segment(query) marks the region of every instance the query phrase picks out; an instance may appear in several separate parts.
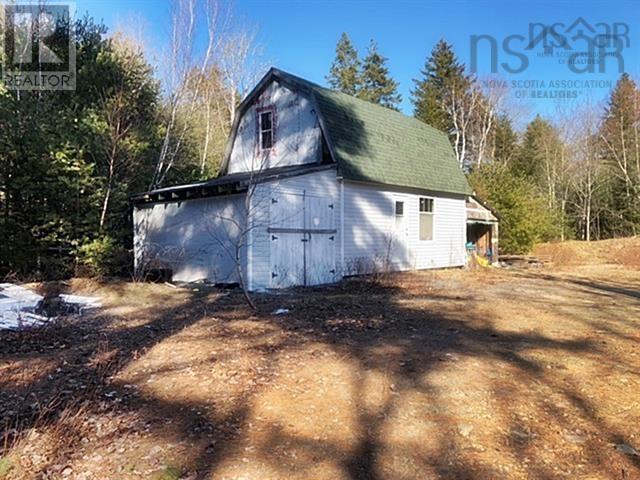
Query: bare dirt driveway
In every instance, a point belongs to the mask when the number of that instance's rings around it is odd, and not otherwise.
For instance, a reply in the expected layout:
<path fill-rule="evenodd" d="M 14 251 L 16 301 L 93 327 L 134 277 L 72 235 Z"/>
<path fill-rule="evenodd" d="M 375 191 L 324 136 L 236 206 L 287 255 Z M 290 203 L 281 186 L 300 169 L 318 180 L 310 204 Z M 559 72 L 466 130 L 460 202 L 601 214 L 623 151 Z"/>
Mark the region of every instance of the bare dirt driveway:
<path fill-rule="evenodd" d="M 199 478 L 232 479 L 640 479 L 640 271 L 614 264 L 530 270 L 439 271 L 398 275 L 379 283 L 357 279 L 330 287 L 258 297 L 259 312 L 248 311 L 238 294 L 206 289 L 173 289 L 163 285 L 116 283 L 102 285 L 72 282 L 67 289 L 104 296 L 105 308 L 98 314 L 31 333 L 0 333 L 0 416 L 5 434 L 0 470 L 0 478 L 155 479 Z M 275 308 L 288 308 L 289 314 L 273 315 Z"/>

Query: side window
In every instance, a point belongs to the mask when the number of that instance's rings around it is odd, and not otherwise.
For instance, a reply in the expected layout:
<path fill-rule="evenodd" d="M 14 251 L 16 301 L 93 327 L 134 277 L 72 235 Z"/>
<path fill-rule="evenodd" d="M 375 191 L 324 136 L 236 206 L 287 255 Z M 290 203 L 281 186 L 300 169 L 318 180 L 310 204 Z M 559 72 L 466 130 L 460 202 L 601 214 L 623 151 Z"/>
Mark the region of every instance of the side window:
<path fill-rule="evenodd" d="M 274 144 L 274 112 L 272 108 L 267 110 L 259 111 L 258 115 L 259 129 L 259 144 L 261 150 L 268 150 L 272 148 Z"/>
<path fill-rule="evenodd" d="M 402 201 L 395 201 L 395 224 L 396 228 L 402 228 L 404 225 L 404 202 Z"/>
<path fill-rule="evenodd" d="M 427 198 L 421 197 L 419 200 L 419 236 L 420 240 L 433 240 L 434 222 L 434 202 L 432 198 Z"/>

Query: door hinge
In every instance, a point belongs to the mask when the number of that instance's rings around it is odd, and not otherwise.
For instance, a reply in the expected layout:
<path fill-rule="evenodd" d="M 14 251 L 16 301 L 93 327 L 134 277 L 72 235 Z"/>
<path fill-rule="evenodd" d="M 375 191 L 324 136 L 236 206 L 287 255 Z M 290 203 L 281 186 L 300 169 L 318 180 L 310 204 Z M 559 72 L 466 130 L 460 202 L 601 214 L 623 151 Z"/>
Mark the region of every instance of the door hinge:
<path fill-rule="evenodd" d="M 271 201 L 272 204 L 278 203 L 278 200 L 274 198 L 272 198 Z"/>
<path fill-rule="evenodd" d="M 333 209 L 334 209 L 334 204 L 330 204 L 329 203 L 328 208 Z"/>
<path fill-rule="evenodd" d="M 302 238 L 301 241 L 303 242 L 307 242 L 310 240 L 306 238 Z"/>
<path fill-rule="evenodd" d="M 272 280 L 273 278 L 278 277 L 278 274 L 274 272 L 271 272 L 271 276 Z"/>
<path fill-rule="evenodd" d="M 332 235 L 328 238 L 330 239 L 328 240 L 335 241 L 335 236 L 333 235 Z"/>
<path fill-rule="evenodd" d="M 272 235 L 271 238 L 272 241 L 274 241 L 278 239 L 278 237 L 274 235 Z"/>

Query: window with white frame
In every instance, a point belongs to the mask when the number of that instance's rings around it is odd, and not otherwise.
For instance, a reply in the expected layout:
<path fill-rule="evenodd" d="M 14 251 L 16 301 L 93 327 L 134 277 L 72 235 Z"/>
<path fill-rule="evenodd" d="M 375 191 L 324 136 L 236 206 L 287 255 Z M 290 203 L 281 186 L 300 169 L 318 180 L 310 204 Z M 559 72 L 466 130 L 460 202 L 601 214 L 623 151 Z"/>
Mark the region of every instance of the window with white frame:
<path fill-rule="evenodd" d="M 422 197 L 419 200 L 419 240 L 433 240 L 434 224 L 434 199 Z"/>
<path fill-rule="evenodd" d="M 259 112 L 259 145 L 262 150 L 268 150 L 272 148 L 274 144 L 274 111 L 270 109 Z"/>

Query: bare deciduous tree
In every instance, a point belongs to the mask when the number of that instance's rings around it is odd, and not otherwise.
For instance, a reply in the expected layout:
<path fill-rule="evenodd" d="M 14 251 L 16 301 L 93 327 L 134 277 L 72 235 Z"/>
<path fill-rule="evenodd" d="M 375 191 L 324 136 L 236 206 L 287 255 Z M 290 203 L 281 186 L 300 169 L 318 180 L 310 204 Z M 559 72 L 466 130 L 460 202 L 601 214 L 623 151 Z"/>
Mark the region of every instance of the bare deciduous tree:
<path fill-rule="evenodd" d="M 224 0 L 173 0 L 169 56 L 165 63 L 170 68 L 165 72 L 167 104 L 166 122 L 163 142 L 150 187 L 155 188 L 162 184 L 178 157 L 195 118 L 203 123 L 198 127 L 202 132 L 199 141 L 199 169 L 202 176 L 206 174 L 208 161 L 212 154 L 212 143 L 222 143 L 226 138 L 240 100 L 265 70 L 260 62 L 260 50 L 256 43 L 255 29 L 248 29 L 232 23 L 230 4 Z M 206 48 L 199 54 L 196 47 L 198 39 L 203 36 L 207 38 Z M 206 32 L 201 32 L 199 18 L 206 18 Z"/>
<path fill-rule="evenodd" d="M 218 65 L 226 91 L 226 104 L 231 120 L 235 117 L 237 107 L 240 101 L 257 82 L 266 70 L 266 65 L 263 61 L 262 50 L 256 40 L 256 29 L 242 28 L 228 34 L 223 41 Z"/>
<path fill-rule="evenodd" d="M 167 103 L 167 120 L 163 142 L 150 187 L 155 188 L 162 184 L 166 176 L 173 166 L 188 130 L 187 122 L 178 123 L 179 109 L 186 108 L 185 117 L 189 117 L 195 107 L 194 102 L 185 103 L 187 91 L 195 69 L 201 72 L 192 88 L 194 95 L 198 96 L 204 74 L 211 65 L 229 20 L 229 7 L 216 0 L 174 0 L 172 4 L 170 48 L 166 63 L 169 67 L 166 77 Z M 198 18 L 206 18 L 207 46 L 203 54 L 199 56 L 196 51 L 196 41 L 198 37 Z"/>
<path fill-rule="evenodd" d="M 504 111 L 504 103 L 508 93 L 507 83 L 501 79 L 495 78 L 487 78 L 480 81 L 475 81 L 480 85 L 474 85 L 474 93 L 478 98 L 477 102 L 471 102 L 476 105 L 475 117 L 471 140 L 472 146 L 472 156 L 475 164 L 478 168 L 492 159 L 494 151 L 494 140 L 495 128 L 498 117 Z"/>
<path fill-rule="evenodd" d="M 456 83 L 448 86 L 443 96 L 442 103 L 442 110 L 451 118 L 454 151 L 459 164 L 462 168 L 468 166 L 468 148 L 470 141 L 470 134 L 473 120 L 479 98 L 478 91 L 474 88 L 468 89 L 466 85 L 461 85 Z"/>
<path fill-rule="evenodd" d="M 151 74 L 145 75 L 140 71 L 148 68 L 141 60 L 143 56 L 140 44 L 133 39 L 122 34 L 116 34 L 112 40 L 113 52 L 125 73 L 119 80 L 115 92 L 105 95 L 102 101 L 106 131 L 106 142 L 104 146 L 104 156 L 106 160 L 107 180 L 102 205 L 99 224 L 100 232 L 104 229 L 110 202 L 117 177 L 122 172 L 127 170 L 136 159 L 129 155 L 125 143 L 131 139 L 131 131 L 146 121 L 141 115 L 139 104 L 144 102 L 145 91 L 150 85 Z M 143 81 L 133 86 L 126 83 L 137 75 Z"/>

